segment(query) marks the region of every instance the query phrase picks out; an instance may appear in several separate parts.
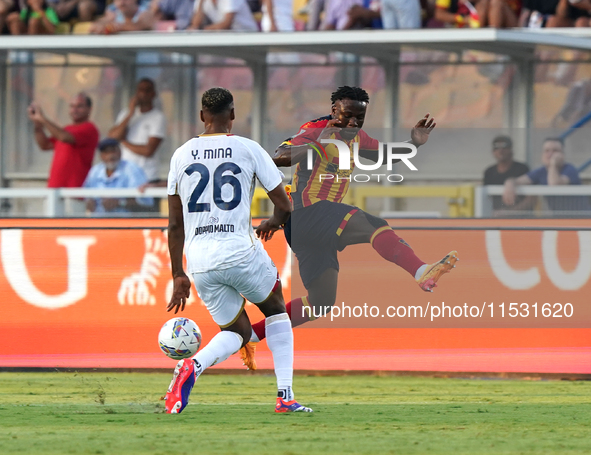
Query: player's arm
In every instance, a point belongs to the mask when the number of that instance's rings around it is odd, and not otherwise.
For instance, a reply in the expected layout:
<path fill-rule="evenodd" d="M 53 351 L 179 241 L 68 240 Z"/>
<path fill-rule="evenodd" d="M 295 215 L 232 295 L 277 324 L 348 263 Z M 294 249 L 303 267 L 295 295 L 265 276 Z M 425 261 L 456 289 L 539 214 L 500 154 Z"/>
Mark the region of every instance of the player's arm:
<path fill-rule="evenodd" d="M 286 141 L 276 150 L 273 159 L 275 165 L 279 167 L 288 167 L 302 162 L 307 156 L 309 148 L 314 147 L 313 144 L 324 139 L 329 139 L 334 134 L 341 130 L 334 125 L 340 120 L 336 119 L 330 119 L 321 131 L 317 128 L 309 127 L 308 124 L 302 126 L 299 133 Z"/>
<path fill-rule="evenodd" d="M 173 281 L 173 291 L 171 299 L 167 307 L 167 312 L 174 309 L 175 315 L 179 310 L 183 311 L 187 300 L 190 294 L 190 281 L 183 268 L 183 250 L 185 237 L 182 202 L 179 195 L 169 195 L 168 196 L 169 215 L 168 234 L 168 243 L 171 262 Z"/>
<path fill-rule="evenodd" d="M 278 167 L 289 167 L 297 164 L 301 162 L 306 158 L 308 149 L 310 148 L 308 144 L 302 145 L 293 145 L 285 143 L 276 149 L 275 153 L 272 158 L 274 163 Z"/>
<path fill-rule="evenodd" d="M 405 142 L 412 144 L 417 148 L 424 144 L 428 141 L 430 133 L 436 126 L 434 118 L 430 118 L 430 114 L 428 112 L 422 119 L 418 121 L 411 131 L 411 139 Z M 359 155 L 371 161 L 376 162 L 380 159 L 378 151 L 379 143 L 377 140 L 365 135 L 364 139 L 360 145 L 360 150 Z M 408 148 L 402 148 L 393 149 L 394 152 L 400 154 L 408 153 Z M 399 160 L 392 162 L 398 162 Z"/>
<path fill-rule="evenodd" d="M 287 221 L 292 211 L 291 203 L 281 182 L 277 187 L 268 193 L 268 196 L 274 205 L 274 210 L 273 214 L 269 219 L 262 222 L 260 226 L 255 230 L 258 237 L 265 241 L 270 240 L 275 232 L 281 228 Z"/>

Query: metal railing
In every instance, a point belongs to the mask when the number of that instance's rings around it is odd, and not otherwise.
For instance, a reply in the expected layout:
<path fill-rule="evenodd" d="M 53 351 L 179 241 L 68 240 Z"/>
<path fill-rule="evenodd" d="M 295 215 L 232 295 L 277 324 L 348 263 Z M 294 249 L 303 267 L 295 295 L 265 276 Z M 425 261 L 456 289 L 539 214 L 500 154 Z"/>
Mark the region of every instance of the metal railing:
<path fill-rule="evenodd" d="M 143 193 L 136 189 L 68 188 L 0 188 L 0 197 L 3 201 L 2 205 L 3 209 L 3 216 L 10 216 L 10 208 L 14 203 L 14 199 L 24 199 L 28 201 L 36 199 L 42 201 L 42 211 L 36 216 L 55 217 L 82 216 L 86 213 L 82 210 L 72 211 L 72 202 L 77 200 L 89 198 L 144 198 L 148 197 L 159 198 L 167 198 L 167 192 L 166 188 L 147 188 Z M 128 216 L 142 216 L 141 212 L 131 213 Z M 155 215 L 152 211 L 151 215 Z"/>
<path fill-rule="evenodd" d="M 522 196 L 536 196 L 540 197 L 532 210 L 522 213 L 508 210 L 503 213 L 494 212 L 492 199 L 502 197 L 504 186 L 477 186 L 469 185 L 447 186 L 389 186 L 371 185 L 351 187 L 344 201 L 366 211 L 369 198 L 415 198 L 444 199 L 448 208 L 448 213 L 442 216 L 468 218 L 472 217 L 483 218 L 498 216 L 525 217 L 591 217 L 591 186 L 582 185 L 560 186 L 521 186 L 516 189 L 516 194 Z M 4 216 L 18 216 L 22 214 L 10 213 L 9 207 L 14 205 L 16 200 L 40 200 L 42 209 L 27 216 L 64 217 L 94 215 L 85 211 L 82 203 L 85 198 L 143 198 L 150 197 L 161 200 L 159 214 L 150 209 L 145 212 L 121 213 L 115 214 L 119 216 L 167 216 L 167 188 L 147 188 L 143 193 L 136 189 L 102 189 L 70 188 L 53 189 L 43 188 L 2 188 L 0 192 Z M 271 213 L 272 206 L 264 189 L 259 187 L 255 189 L 251 211 L 252 217 L 267 216 Z M 78 205 L 78 212 L 71 211 L 76 201 Z M 109 216 L 108 212 L 100 216 Z"/>
<path fill-rule="evenodd" d="M 565 185 L 561 186 L 529 185 L 520 186 L 516 188 L 516 195 L 523 196 L 537 197 L 537 200 L 531 202 L 532 209 L 518 211 L 503 207 L 494 209 L 494 197 L 500 203 L 505 187 L 501 185 L 475 187 L 475 218 L 503 217 L 530 218 L 534 217 L 545 218 L 591 218 L 591 186 L 583 185 Z"/>

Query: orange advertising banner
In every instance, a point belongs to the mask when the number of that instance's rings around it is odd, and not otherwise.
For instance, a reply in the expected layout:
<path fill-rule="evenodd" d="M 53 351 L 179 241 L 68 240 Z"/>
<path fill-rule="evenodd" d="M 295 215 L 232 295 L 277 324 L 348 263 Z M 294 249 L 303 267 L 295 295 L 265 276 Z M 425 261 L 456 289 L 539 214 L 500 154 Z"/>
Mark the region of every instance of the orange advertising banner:
<path fill-rule="evenodd" d="M 587 220 L 493 220 L 389 220 L 398 232 L 425 261 L 432 262 L 455 248 L 461 259 L 453 273 L 444 277 L 433 294 L 422 292 L 404 270 L 383 260 L 368 244 L 349 247 L 340 256 L 339 287 L 334 312 L 294 330 L 296 369 L 337 370 L 385 370 L 560 373 L 591 374 L 591 305 L 587 304 L 591 288 L 591 232 Z M 174 316 L 165 310 L 172 288 L 165 219 L 112 219 L 22 220 L 0 221 L 0 290 L 4 299 L 0 315 L 0 367 L 113 368 L 170 368 L 176 363 L 160 352 L 156 339 L 161 325 Z M 265 247 L 280 271 L 286 300 L 306 294 L 290 250 L 280 232 Z M 219 331 L 194 290 L 184 315 L 196 321 L 202 330 L 204 344 Z M 259 368 L 272 368 L 271 354 L 263 341 L 257 351 Z M 222 364 L 219 368 L 243 368 L 237 355 Z M 252 323 L 263 317 L 254 305 L 246 304 Z"/>

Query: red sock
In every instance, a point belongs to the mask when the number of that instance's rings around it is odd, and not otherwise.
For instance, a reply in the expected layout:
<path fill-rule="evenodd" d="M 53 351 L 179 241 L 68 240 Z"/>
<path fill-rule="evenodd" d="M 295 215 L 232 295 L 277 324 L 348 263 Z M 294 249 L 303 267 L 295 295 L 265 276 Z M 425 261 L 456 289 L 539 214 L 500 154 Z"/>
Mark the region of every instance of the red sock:
<path fill-rule="evenodd" d="M 425 263 L 416 256 L 411 248 L 404 240 L 397 236 L 390 226 L 385 226 L 376 230 L 372 236 L 370 242 L 375 250 L 385 259 L 396 264 L 404 269 L 414 277 L 417 270 Z"/>
<path fill-rule="evenodd" d="M 292 323 L 292 327 L 296 327 L 310 320 L 308 316 L 311 309 L 309 306 L 307 297 L 303 297 L 301 298 L 297 298 L 291 301 L 286 304 L 286 309 Z M 262 340 L 266 337 L 265 330 L 265 319 L 264 319 L 252 325 L 253 330 L 259 339 Z M 302 309 L 304 306 L 304 299 L 306 304 L 310 309 L 303 312 Z"/>

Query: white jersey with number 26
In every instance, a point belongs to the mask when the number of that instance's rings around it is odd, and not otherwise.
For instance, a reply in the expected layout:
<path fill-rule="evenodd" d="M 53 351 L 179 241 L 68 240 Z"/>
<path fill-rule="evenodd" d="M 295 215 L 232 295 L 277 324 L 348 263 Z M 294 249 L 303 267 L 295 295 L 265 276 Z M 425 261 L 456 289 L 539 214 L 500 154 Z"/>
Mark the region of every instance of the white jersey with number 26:
<path fill-rule="evenodd" d="M 178 148 L 172 156 L 168 178 L 168 195 L 180 195 L 183 206 L 185 245 L 189 273 L 198 273 L 228 268 L 247 259 L 260 244 L 253 231 L 250 212 L 256 177 L 268 193 L 282 183 L 281 174 L 267 153 L 258 143 L 246 138 L 229 134 L 199 135 Z"/>

